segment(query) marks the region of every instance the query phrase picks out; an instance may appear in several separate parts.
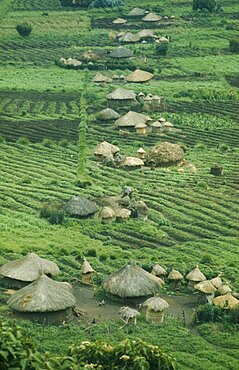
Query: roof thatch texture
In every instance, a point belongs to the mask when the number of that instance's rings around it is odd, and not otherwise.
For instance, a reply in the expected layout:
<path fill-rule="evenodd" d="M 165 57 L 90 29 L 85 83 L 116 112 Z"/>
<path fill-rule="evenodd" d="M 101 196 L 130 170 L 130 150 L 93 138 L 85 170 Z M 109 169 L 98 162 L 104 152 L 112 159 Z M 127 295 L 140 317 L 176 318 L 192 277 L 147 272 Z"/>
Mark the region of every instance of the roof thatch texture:
<path fill-rule="evenodd" d="M 163 127 L 174 127 L 174 126 L 171 122 L 167 121 L 163 122 L 162 123 Z"/>
<path fill-rule="evenodd" d="M 185 154 L 183 150 L 179 145 L 170 143 L 171 142 L 164 142 L 154 147 L 148 152 L 147 159 L 149 161 L 153 160 L 157 166 L 164 166 L 176 164 L 182 160 Z"/>
<path fill-rule="evenodd" d="M 161 20 L 162 18 L 163 17 L 156 15 L 158 14 L 153 13 L 149 13 L 144 17 L 142 19 L 143 21 L 148 22 L 157 22 Z"/>
<path fill-rule="evenodd" d="M 168 278 L 170 280 L 175 280 L 173 281 L 181 280 L 183 279 L 183 275 L 177 270 L 174 269 L 169 273 Z"/>
<path fill-rule="evenodd" d="M 0 275 L 2 275 L 9 278 L 26 282 L 31 282 L 37 279 L 42 273 L 54 276 L 58 274 L 60 271 L 57 265 L 53 262 L 47 260 L 40 257 L 34 253 L 28 253 L 26 256 L 20 259 L 6 263 L 0 269 Z"/>
<path fill-rule="evenodd" d="M 94 155 L 99 156 L 105 157 L 109 157 L 120 151 L 120 149 L 116 146 L 105 141 L 104 141 L 100 143 L 99 143 L 94 150 Z"/>
<path fill-rule="evenodd" d="M 65 282 L 57 282 L 51 279 L 45 275 L 41 275 L 37 280 L 25 287 L 16 292 L 8 301 L 9 306 L 13 309 L 20 312 L 52 312 L 66 309 L 73 306 L 76 302 L 71 285 Z"/>
<path fill-rule="evenodd" d="M 125 157 L 125 159 L 121 162 L 120 166 L 123 167 L 140 167 L 144 165 L 143 159 L 142 161 L 140 158 L 136 157 Z"/>
<path fill-rule="evenodd" d="M 219 306 L 226 308 L 233 308 L 239 306 L 239 300 L 232 296 L 231 293 L 227 293 L 227 294 L 220 296 L 217 297 L 213 299 L 213 304 Z"/>
<path fill-rule="evenodd" d="M 139 123 L 144 123 L 144 124 L 150 120 L 150 117 L 133 111 L 130 111 L 115 121 L 115 125 L 118 127 L 134 127 Z"/>
<path fill-rule="evenodd" d="M 169 305 L 165 300 L 161 298 L 157 295 L 148 299 L 143 303 L 143 307 L 147 307 L 150 310 L 157 312 L 161 312 L 168 308 L 169 306 Z"/>
<path fill-rule="evenodd" d="M 104 121 L 108 121 L 118 119 L 120 117 L 119 113 L 118 113 L 114 110 L 110 108 L 106 108 L 96 114 L 96 118 L 99 120 Z"/>
<path fill-rule="evenodd" d="M 221 280 L 220 273 L 218 276 L 210 280 L 211 284 L 216 288 L 217 288 L 217 289 L 223 285 L 222 278 Z"/>
<path fill-rule="evenodd" d="M 224 284 L 222 285 L 218 288 L 218 292 L 223 295 L 231 292 L 232 290 L 228 284 Z"/>
<path fill-rule="evenodd" d="M 157 41 L 160 43 L 168 43 L 169 41 L 170 40 L 166 37 L 160 37 Z"/>
<path fill-rule="evenodd" d="M 128 14 L 128 16 L 135 17 L 133 16 L 137 17 L 140 16 L 144 16 L 145 12 L 145 10 L 141 8 L 137 7 L 133 8 Z"/>
<path fill-rule="evenodd" d="M 196 266 L 193 270 L 186 275 L 186 279 L 190 281 L 199 282 L 206 280 L 206 279 L 205 275 L 201 272 L 198 266 Z"/>
<path fill-rule="evenodd" d="M 112 79 L 100 73 L 97 73 L 93 79 L 92 81 L 96 83 L 100 83 L 105 82 L 103 83 L 108 83 L 112 82 Z"/>
<path fill-rule="evenodd" d="M 114 210 L 112 208 L 108 207 L 106 207 L 106 206 L 102 208 L 99 215 L 102 219 L 111 219 L 115 217 L 116 216 Z"/>
<path fill-rule="evenodd" d="M 82 65 L 82 62 L 74 58 L 70 58 L 66 59 L 65 58 L 61 58 L 60 61 L 62 62 L 66 65 L 78 66 Z"/>
<path fill-rule="evenodd" d="M 151 272 L 153 275 L 158 276 L 162 275 L 162 276 L 167 274 L 166 270 L 161 266 L 159 264 L 155 264 L 157 265 L 153 266 L 153 268 Z"/>
<path fill-rule="evenodd" d="M 124 306 L 120 308 L 119 312 L 119 316 L 123 318 L 124 319 L 129 320 L 129 319 L 137 317 L 137 316 L 141 314 L 138 311 L 127 306 Z"/>
<path fill-rule="evenodd" d="M 194 284 L 194 289 L 195 289 L 203 293 L 207 294 L 211 294 L 215 293 L 217 289 L 213 286 L 209 280 L 204 280 L 199 283 L 195 285 Z"/>
<path fill-rule="evenodd" d="M 100 56 L 100 55 L 91 50 L 87 50 L 89 51 L 85 51 L 82 56 L 83 58 L 84 59 L 88 61 L 90 61 L 98 59 Z"/>
<path fill-rule="evenodd" d="M 129 49 L 125 47 L 121 46 L 117 48 L 116 48 L 110 53 L 110 57 L 119 59 L 124 58 L 129 58 L 133 56 L 133 51 L 132 51 Z"/>
<path fill-rule="evenodd" d="M 153 121 L 150 125 L 151 127 L 156 128 L 162 128 L 163 126 L 162 122 L 156 121 L 154 123 Z"/>
<path fill-rule="evenodd" d="M 140 39 L 155 38 L 157 38 L 156 34 L 155 36 L 152 30 L 144 29 L 138 32 L 138 37 L 139 35 Z"/>
<path fill-rule="evenodd" d="M 152 79 L 154 76 L 153 74 L 145 71 L 141 70 L 138 69 L 131 73 L 126 77 L 126 80 L 129 82 L 139 83 L 146 82 Z"/>
<path fill-rule="evenodd" d="M 113 21 L 111 22 L 114 24 L 123 24 L 127 23 L 127 20 L 122 18 L 118 18 Z"/>
<path fill-rule="evenodd" d="M 136 131 L 138 129 L 146 129 L 147 127 L 147 125 L 146 124 L 141 122 L 142 123 L 137 123 L 135 126 Z"/>
<path fill-rule="evenodd" d="M 118 271 L 114 273 L 104 280 L 102 284 L 103 288 L 108 292 L 114 295 L 119 296 L 123 298 L 130 297 L 135 297 L 146 296 L 152 294 L 157 293 L 164 283 L 160 278 L 158 278 L 144 270 L 140 267 L 136 265 L 126 265 Z"/>
<path fill-rule="evenodd" d="M 81 271 L 82 271 L 82 274 L 86 274 L 95 272 L 95 271 L 85 257 L 84 259 Z"/>
<path fill-rule="evenodd" d="M 125 208 L 121 208 L 123 209 L 118 209 L 116 212 L 116 217 L 123 220 L 127 220 L 130 216 L 131 215 L 131 211 Z"/>
<path fill-rule="evenodd" d="M 128 32 L 126 33 L 120 37 L 119 36 L 119 40 L 120 42 L 131 43 L 135 43 L 140 41 L 140 36 L 139 38 L 138 34 L 135 34 Z"/>
<path fill-rule="evenodd" d="M 142 147 L 138 149 L 137 152 L 139 154 L 145 154 L 146 152 Z"/>
<path fill-rule="evenodd" d="M 107 99 L 110 100 L 135 100 L 136 96 L 136 95 L 133 91 L 121 88 L 119 88 L 115 90 L 107 95 L 106 96 Z"/>
<path fill-rule="evenodd" d="M 97 212 L 97 207 L 95 203 L 88 199 L 81 196 L 73 196 L 68 202 L 65 207 L 65 210 L 70 216 L 75 217 L 86 217 L 92 215 Z"/>

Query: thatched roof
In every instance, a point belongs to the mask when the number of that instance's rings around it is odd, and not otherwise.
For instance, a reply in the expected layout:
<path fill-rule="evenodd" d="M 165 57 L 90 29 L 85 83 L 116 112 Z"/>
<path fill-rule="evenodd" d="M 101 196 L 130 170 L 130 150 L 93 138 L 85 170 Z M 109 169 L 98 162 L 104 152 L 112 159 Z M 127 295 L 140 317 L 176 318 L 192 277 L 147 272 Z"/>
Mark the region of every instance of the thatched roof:
<path fill-rule="evenodd" d="M 105 141 L 104 141 L 100 143 L 99 143 L 94 150 L 94 155 L 99 156 L 105 157 L 109 157 L 120 151 L 120 149 L 116 146 Z"/>
<path fill-rule="evenodd" d="M 119 316 L 123 318 L 129 320 L 127 319 L 138 317 L 136 316 L 140 315 L 140 311 L 139 313 L 138 311 L 127 306 L 124 306 L 120 308 L 119 312 Z"/>
<path fill-rule="evenodd" d="M 91 50 L 87 50 L 89 51 L 85 51 L 82 56 L 83 58 L 84 59 L 88 61 L 95 60 L 99 58 L 100 56 L 100 55 Z"/>
<path fill-rule="evenodd" d="M 128 16 L 135 17 L 133 16 L 137 17 L 140 16 L 144 16 L 145 12 L 145 10 L 141 8 L 137 7 L 133 8 L 128 14 Z"/>
<path fill-rule="evenodd" d="M 157 38 L 156 34 L 155 36 L 152 30 L 146 29 L 144 29 L 138 32 L 138 37 L 139 35 L 140 39 L 155 38 Z"/>
<path fill-rule="evenodd" d="M 177 270 L 174 270 L 174 269 L 169 273 L 168 278 L 169 280 L 173 280 L 178 281 L 176 280 L 181 280 L 183 279 L 183 275 Z"/>
<path fill-rule="evenodd" d="M 13 294 L 8 301 L 9 306 L 13 309 L 20 312 L 52 312 L 66 309 L 73 306 L 76 302 L 71 285 L 65 282 L 57 282 L 51 279 L 45 275 L 41 275 L 37 280 Z"/>
<path fill-rule="evenodd" d="M 224 284 L 222 285 L 218 288 L 218 292 L 223 295 L 231 292 L 232 290 L 229 286 L 228 284 Z"/>
<path fill-rule="evenodd" d="M 53 262 L 47 260 L 40 257 L 34 253 L 28 253 L 27 255 L 20 259 L 6 263 L 0 269 L 0 275 L 13 279 L 27 282 L 31 282 L 37 279 L 42 273 L 53 276 L 57 275 L 60 271 L 57 265 Z"/>
<path fill-rule="evenodd" d="M 65 58 L 61 58 L 60 61 L 66 65 L 78 66 L 82 65 L 82 62 L 74 58 L 70 58 L 66 59 Z"/>
<path fill-rule="evenodd" d="M 145 71 L 141 70 L 138 69 L 131 73 L 126 77 L 126 80 L 129 82 L 139 83 L 146 82 L 152 79 L 154 76 L 153 74 Z"/>
<path fill-rule="evenodd" d="M 137 123 L 135 126 L 136 131 L 138 129 L 148 128 L 147 127 L 147 125 L 145 123 L 141 122 L 142 123 Z"/>
<path fill-rule="evenodd" d="M 95 203 L 88 199 L 81 196 L 73 196 L 68 202 L 65 207 L 65 210 L 70 216 L 75 217 L 86 217 L 92 215 L 97 212 L 97 207 Z"/>
<path fill-rule="evenodd" d="M 117 48 L 116 48 L 111 52 L 109 56 L 113 58 L 118 58 L 116 59 L 125 58 L 129 58 L 133 56 L 133 51 L 132 51 L 129 49 L 125 47 L 121 46 Z"/>
<path fill-rule="evenodd" d="M 114 24 L 123 24 L 127 23 L 127 20 L 122 18 L 118 18 L 113 21 L 111 22 Z"/>
<path fill-rule="evenodd" d="M 112 82 L 112 79 L 100 73 L 97 73 L 93 79 L 92 81 L 96 83 L 100 83 L 105 82 L 103 83 L 108 83 Z"/>
<path fill-rule="evenodd" d="M 166 43 L 164 42 L 168 43 L 169 41 L 170 40 L 166 37 L 160 37 L 157 41 L 160 43 Z"/>
<path fill-rule="evenodd" d="M 157 121 L 153 122 L 149 125 L 152 127 L 157 128 L 162 128 L 163 126 L 163 124 L 161 122 Z"/>
<path fill-rule="evenodd" d="M 137 152 L 139 154 L 145 154 L 146 152 L 142 147 L 138 149 Z"/>
<path fill-rule="evenodd" d="M 134 157 L 125 157 L 125 159 L 121 162 L 120 166 L 123 167 L 140 167 L 144 165 L 144 163 L 140 158 Z"/>
<path fill-rule="evenodd" d="M 217 288 L 217 289 L 223 285 L 223 283 L 221 278 L 220 275 L 221 277 L 220 273 L 218 276 L 210 280 L 211 284 L 216 288 Z"/>
<path fill-rule="evenodd" d="M 107 99 L 110 100 L 135 100 L 136 95 L 133 91 L 121 88 L 119 88 L 115 90 L 107 95 L 106 96 Z"/>
<path fill-rule="evenodd" d="M 161 20 L 162 18 L 163 17 L 156 15 L 158 14 L 153 13 L 149 13 L 145 16 L 144 16 L 142 20 L 146 22 L 157 22 Z"/>
<path fill-rule="evenodd" d="M 161 298 L 157 295 L 148 299 L 143 303 L 143 307 L 147 307 L 149 310 L 157 312 L 161 312 L 168 308 L 169 306 L 169 305 L 165 300 Z"/>
<path fill-rule="evenodd" d="M 162 123 L 166 122 L 166 119 L 162 117 L 161 117 L 157 120 Z"/>
<path fill-rule="evenodd" d="M 226 308 L 233 308 L 239 306 L 239 300 L 238 300 L 230 294 L 232 293 L 227 293 L 227 294 L 220 296 L 217 297 L 213 299 L 213 304 L 219 306 Z"/>
<path fill-rule="evenodd" d="M 115 217 L 116 216 L 114 210 L 112 208 L 108 207 L 106 207 L 106 206 L 102 208 L 99 215 L 102 219 L 111 219 Z"/>
<path fill-rule="evenodd" d="M 118 209 L 116 212 L 116 217 L 123 220 L 127 220 L 130 216 L 131 215 L 131 211 L 125 208 L 121 208 L 123 209 Z"/>
<path fill-rule="evenodd" d="M 118 127 L 134 127 L 139 123 L 144 123 L 144 124 L 150 120 L 151 120 L 150 117 L 133 111 L 130 111 L 115 121 L 115 125 Z"/>
<path fill-rule="evenodd" d="M 179 145 L 170 143 L 168 142 L 164 142 L 158 145 L 157 145 L 151 149 L 148 153 L 147 157 L 148 161 L 149 161 L 153 160 L 156 164 L 157 165 L 161 166 L 165 166 L 173 164 L 176 164 L 182 160 L 185 154 L 183 150 Z"/>
<path fill-rule="evenodd" d="M 84 259 L 81 271 L 83 273 L 81 274 L 86 274 L 95 272 L 95 271 L 85 257 Z"/>
<path fill-rule="evenodd" d="M 190 281 L 199 282 L 206 280 L 206 279 L 205 275 L 201 272 L 198 266 L 196 266 L 193 270 L 186 275 L 186 279 Z"/>
<path fill-rule="evenodd" d="M 195 285 L 194 284 L 194 289 L 195 289 L 203 293 L 207 294 L 211 294 L 215 293 L 217 289 L 213 286 L 209 280 L 204 280 L 199 283 Z"/>
<path fill-rule="evenodd" d="M 156 293 L 164 284 L 162 280 L 158 278 L 144 270 L 140 267 L 136 265 L 126 265 L 118 271 L 114 273 L 104 280 L 102 284 L 103 288 L 108 292 L 115 295 L 119 296 L 123 298 L 128 297 L 136 297 L 145 296 Z"/>
<path fill-rule="evenodd" d="M 174 126 L 171 122 L 167 121 L 163 122 L 162 123 L 163 127 L 174 127 Z"/>
<path fill-rule="evenodd" d="M 118 113 L 114 110 L 110 108 L 106 108 L 96 114 L 96 118 L 99 120 L 106 121 L 115 120 L 113 119 L 118 119 L 120 117 L 119 113 Z"/>
<path fill-rule="evenodd" d="M 126 33 L 120 37 L 119 36 L 119 40 L 120 42 L 131 43 L 135 43 L 139 41 L 140 41 L 140 37 L 136 34 L 134 34 L 132 33 L 128 32 Z"/>
<path fill-rule="evenodd" d="M 153 266 L 153 268 L 151 272 L 152 274 L 157 276 L 158 275 L 166 275 L 167 273 L 165 269 L 161 266 L 159 264 L 155 264 L 157 265 Z"/>

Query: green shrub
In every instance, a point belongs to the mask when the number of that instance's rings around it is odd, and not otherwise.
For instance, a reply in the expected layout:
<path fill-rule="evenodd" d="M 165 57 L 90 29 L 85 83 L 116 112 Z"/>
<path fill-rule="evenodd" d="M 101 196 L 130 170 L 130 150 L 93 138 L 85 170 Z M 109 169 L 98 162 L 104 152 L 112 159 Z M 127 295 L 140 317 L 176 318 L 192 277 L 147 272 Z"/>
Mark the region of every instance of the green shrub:
<path fill-rule="evenodd" d="M 217 0 L 193 0 L 193 4 L 192 7 L 194 11 L 199 10 L 206 10 L 210 12 L 214 12 L 214 11 L 218 10 L 219 6 Z"/>
<path fill-rule="evenodd" d="M 63 224 L 65 214 L 62 202 L 56 201 L 47 201 L 42 204 L 42 207 L 40 211 L 40 217 L 47 219 L 51 224 Z"/>
<path fill-rule="evenodd" d="M 224 309 L 218 306 L 215 306 L 210 304 L 206 304 L 206 305 L 199 306 L 196 310 L 194 314 L 194 323 L 214 322 L 222 321 Z"/>
<path fill-rule="evenodd" d="M 1 135 L 0 136 L 0 145 L 2 142 L 2 144 L 6 142 L 5 138 Z"/>
<path fill-rule="evenodd" d="M 70 141 L 67 139 L 63 139 L 61 140 L 60 140 L 58 144 L 59 144 L 59 146 L 67 148 L 65 147 L 68 147 L 70 145 Z"/>
<path fill-rule="evenodd" d="M 25 22 L 21 24 L 19 24 L 15 27 L 20 36 L 26 37 L 29 36 L 32 31 L 32 27 L 30 23 Z"/>
<path fill-rule="evenodd" d="M 43 138 L 42 144 L 43 146 L 48 147 L 53 147 L 55 143 L 54 142 L 52 139 L 45 138 L 44 140 Z"/>
<path fill-rule="evenodd" d="M 24 145 L 29 145 L 30 144 L 30 140 L 26 137 L 21 137 L 17 140 L 17 144 Z"/>
<path fill-rule="evenodd" d="M 163 42 L 163 43 L 156 44 L 155 49 L 155 50 L 157 54 L 162 56 L 166 56 L 168 51 L 168 47 L 169 47 L 167 42 Z"/>
<path fill-rule="evenodd" d="M 229 43 L 229 50 L 234 53 L 239 53 L 239 39 L 236 40 L 235 38 L 234 40 L 230 40 Z"/>
<path fill-rule="evenodd" d="M 122 0 L 93 0 L 91 4 L 90 3 L 90 7 L 101 8 L 109 8 L 113 7 L 122 6 L 124 5 L 124 1 Z"/>
<path fill-rule="evenodd" d="M 82 7 L 85 8 L 89 6 L 91 4 L 92 0 L 60 0 L 62 6 L 78 7 Z"/>
<path fill-rule="evenodd" d="M 90 248 L 92 249 L 89 249 L 86 253 L 87 256 L 96 257 L 97 255 L 96 249 L 94 248 Z"/>
<path fill-rule="evenodd" d="M 213 265 L 214 263 L 213 257 L 209 254 L 205 254 L 207 255 L 202 256 L 200 263 L 205 264 Z"/>

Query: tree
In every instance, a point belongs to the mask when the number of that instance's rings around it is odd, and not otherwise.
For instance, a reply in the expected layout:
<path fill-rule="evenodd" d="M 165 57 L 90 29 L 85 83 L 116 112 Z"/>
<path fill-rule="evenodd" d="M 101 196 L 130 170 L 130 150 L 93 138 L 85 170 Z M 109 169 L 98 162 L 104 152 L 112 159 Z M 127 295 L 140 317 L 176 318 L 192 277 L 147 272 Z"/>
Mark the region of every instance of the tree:
<path fill-rule="evenodd" d="M 166 42 L 161 42 L 163 43 L 156 44 L 155 49 L 158 55 L 165 56 L 167 55 L 168 47 L 168 43 Z"/>
<path fill-rule="evenodd" d="M 101 8 L 113 7 L 122 6 L 124 5 L 124 1 L 122 0 L 93 0 L 91 4 L 90 3 L 90 7 Z"/>
<path fill-rule="evenodd" d="M 217 0 L 193 0 L 193 4 L 192 7 L 194 11 L 201 10 L 208 10 L 206 11 L 212 12 L 217 11 L 220 7 Z"/>
<path fill-rule="evenodd" d="M 25 22 L 21 24 L 19 24 L 15 27 L 20 36 L 26 37 L 29 36 L 32 31 L 32 27 L 30 23 L 26 22 Z"/>
<path fill-rule="evenodd" d="M 234 39 L 236 40 L 230 40 L 229 43 L 229 48 L 230 52 L 237 53 L 239 53 L 239 38 L 238 40 Z"/>

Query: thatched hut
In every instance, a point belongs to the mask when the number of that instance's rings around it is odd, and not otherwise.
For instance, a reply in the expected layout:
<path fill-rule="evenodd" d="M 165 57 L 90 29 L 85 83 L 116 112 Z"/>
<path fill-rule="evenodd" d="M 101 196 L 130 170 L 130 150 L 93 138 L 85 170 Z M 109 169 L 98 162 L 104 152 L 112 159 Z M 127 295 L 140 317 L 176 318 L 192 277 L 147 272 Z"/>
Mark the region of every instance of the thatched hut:
<path fill-rule="evenodd" d="M 156 276 L 162 279 L 163 280 L 167 273 L 167 272 L 161 265 L 157 264 L 155 265 L 154 265 L 152 270 L 151 273 Z"/>
<path fill-rule="evenodd" d="M 119 313 L 120 318 L 127 324 L 130 322 L 128 321 L 133 321 L 135 326 L 137 321 L 137 316 L 141 315 L 140 314 L 138 311 L 127 306 L 124 306 L 120 308 Z"/>
<path fill-rule="evenodd" d="M 118 59 L 129 58 L 133 56 L 133 51 L 125 47 L 121 46 L 118 46 L 120 47 L 114 49 L 110 54 L 109 56 L 112 58 Z"/>
<path fill-rule="evenodd" d="M 209 280 L 204 280 L 194 285 L 194 289 L 200 292 L 199 298 L 198 299 L 198 303 L 200 300 L 203 304 L 205 303 L 209 303 L 211 304 L 214 297 L 214 295 L 217 290 L 211 283 Z"/>
<path fill-rule="evenodd" d="M 162 323 L 164 319 L 164 312 L 169 306 L 169 304 L 163 299 L 157 295 L 148 299 L 143 303 L 143 307 L 146 307 L 146 320 L 147 322 L 156 323 Z"/>
<path fill-rule="evenodd" d="M 142 124 L 141 123 L 145 124 L 151 120 L 150 117 L 133 111 L 130 111 L 115 121 L 115 126 L 122 128 L 123 127 L 129 128 L 130 127 L 134 127 L 138 124 Z"/>
<path fill-rule="evenodd" d="M 118 209 L 116 212 L 116 218 L 117 222 L 122 222 L 126 221 L 130 218 L 131 214 L 131 211 L 125 208 L 121 208 L 123 209 Z"/>
<path fill-rule="evenodd" d="M 140 39 L 138 35 L 139 34 L 135 34 L 128 32 L 126 33 L 120 37 L 119 36 L 119 41 L 125 43 L 136 43 L 140 41 Z"/>
<path fill-rule="evenodd" d="M 219 296 L 213 299 L 213 304 L 224 308 L 227 309 L 232 309 L 236 307 L 239 307 L 239 300 L 232 296 L 232 295 L 230 292 L 224 295 L 220 296 Z"/>
<path fill-rule="evenodd" d="M 135 91 L 125 89 L 123 88 L 117 88 L 117 89 L 107 95 L 106 96 L 107 100 L 124 101 L 131 100 L 135 100 L 136 96 L 137 95 L 133 92 Z"/>
<path fill-rule="evenodd" d="M 107 208 L 106 206 L 102 208 L 100 212 L 99 216 L 104 224 L 110 224 L 115 220 L 116 216 L 114 210 L 112 208 L 108 207 Z"/>
<path fill-rule="evenodd" d="M 129 17 L 141 17 L 145 15 L 145 10 L 141 8 L 137 7 L 133 8 L 128 14 Z"/>
<path fill-rule="evenodd" d="M 152 132 L 155 133 L 161 133 L 163 129 L 163 124 L 161 122 L 157 121 L 153 122 L 150 124 L 151 129 L 152 127 Z"/>
<path fill-rule="evenodd" d="M 126 298 L 141 297 L 146 296 L 157 293 L 164 283 L 160 278 L 158 278 L 136 265 L 127 265 L 122 268 L 111 275 L 103 281 L 102 285 L 105 290 L 113 295 L 118 296 L 122 298 Z"/>
<path fill-rule="evenodd" d="M 177 270 L 173 269 L 169 274 L 168 277 L 169 282 L 170 280 L 171 286 L 174 290 L 180 290 L 181 284 L 182 278 L 183 280 L 183 275 Z"/>
<path fill-rule="evenodd" d="M 202 281 L 205 281 L 206 279 L 205 275 L 201 272 L 198 266 L 198 264 L 193 270 L 186 275 L 186 279 L 188 280 L 188 286 L 190 289 L 194 289 L 195 284 L 196 284 Z"/>
<path fill-rule="evenodd" d="M 221 277 L 221 274 L 218 274 L 218 276 L 210 280 L 211 284 L 217 289 L 221 287 L 223 284 Z"/>
<path fill-rule="evenodd" d="M 120 149 L 116 146 L 105 141 L 99 143 L 94 150 L 94 157 L 97 159 L 102 161 L 105 158 L 113 158 L 113 156 L 117 153 L 119 153 Z"/>
<path fill-rule="evenodd" d="M 96 114 L 96 119 L 102 121 L 110 121 L 118 119 L 120 117 L 119 113 L 114 110 L 110 108 L 106 108 Z"/>
<path fill-rule="evenodd" d="M 132 169 L 137 169 L 141 168 L 144 164 L 143 160 L 140 159 L 136 157 L 125 157 L 119 166 L 125 169 L 134 170 Z"/>
<path fill-rule="evenodd" d="M 153 74 L 142 70 L 138 69 L 128 75 L 126 78 L 126 79 L 128 82 L 139 83 L 143 83 L 148 81 L 152 79 L 154 76 Z"/>
<path fill-rule="evenodd" d="M 41 321 L 61 321 L 67 319 L 67 309 L 75 305 L 76 301 L 73 292 L 72 286 L 65 282 L 56 282 L 45 275 L 41 275 L 32 283 L 21 289 L 11 296 L 7 303 L 13 310 L 25 315 L 26 317 Z"/>
<path fill-rule="evenodd" d="M 218 288 L 218 292 L 222 295 L 226 295 L 225 294 L 233 292 L 232 291 L 232 290 L 229 285 L 230 284 L 226 283 L 222 285 Z"/>
<path fill-rule="evenodd" d="M 167 121 L 163 123 L 162 122 L 163 128 L 163 130 L 168 132 L 172 131 L 172 130 L 174 126 L 171 122 Z"/>
<path fill-rule="evenodd" d="M 185 153 L 184 152 L 180 145 L 169 143 L 171 142 L 162 142 L 161 144 L 157 145 L 150 150 L 147 155 L 147 160 L 148 162 L 153 161 L 155 162 L 156 166 L 165 166 L 176 165 L 180 163 L 183 159 Z"/>
<path fill-rule="evenodd" d="M 147 134 L 147 125 L 143 123 L 137 123 L 135 126 L 136 133 L 140 135 L 144 135 Z"/>
<path fill-rule="evenodd" d="M 97 73 L 93 79 L 92 81 L 96 83 L 111 83 L 112 81 L 112 79 L 107 76 L 106 76 L 101 73 Z"/>
<path fill-rule="evenodd" d="M 91 50 L 87 50 L 89 51 L 85 51 L 82 55 L 82 58 L 86 61 L 92 61 L 96 60 L 100 58 L 100 54 L 97 53 Z"/>
<path fill-rule="evenodd" d="M 96 213 L 98 209 L 97 208 L 96 204 L 90 200 L 81 196 L 73 196 L 67 203 L 65 207 L 65 212 L 72 217 L 83 218 L 85 218 L 91 216 Z"/>
<path fill-rule="evenodd" d="M 169 38 L 162 36 L 164 37 L 160 37 L 157 41 L 159 43 L 169 43 L 170 42 Z"/>
<path fill-rule="evenodd" d="M 147 221 L 148 217 L 148 208 L 146 204 L 142 200 L 138 200 L 138 201 L 133 202 L 132 206 L 136 217 L 143 221 Z"/>
<path fill-rule="evenodd" d="M 20 259 L 9 262 L 0 267 L 0 275 L 4 276 L 3 282 L 6 286 L 11 287 L 20 288 L 33 281 L 37 279 L 41 274 L 45 274 L 51 276 L 57 275 L 60 271 L 57 265 L 53 262 L 46 259 L 40 257 L 34 253 L 28 253 L 27 255 Z"/>
<path fill-rule="evenodd" d="M 148 111 L 154 110 L 157 111 L 164 109 L 166 109 L 166 107 L 165 98 L 157 95 L 148 94 L 144 99 L 144 103 L 143 110 Z"/>
<path fill-rule="evenodd" d="M 92 284 L 92 276 L 95 272 L 95 271 L 85 257 L 84 259 L 81 271 L 82 273 L 82 281 L 86 284 Z"/>
<path fill-rule="evenodd" d="M 138 149 L 137 152 L 137 157 L 143 160 L 145 159 L 145 156 L 146 152 L 142 147 Z"/>
<path fill-rule="evenodd" d="M 122 25 L 127 23 L 127 20 L 122 18 L 118 18 L 114 20 L 111 22 L 115 25 Z"/>
<path fill-rule="evenodd" d="M 162 18 L 163 17 L 156 15 L 158 14 L 153 13 L 149 13 L 141 19 L 143 20 L 141 21 L 148 22 L 159 22 Z"/>
<path fill-rule="evenodd" d="M 65 65 L 74 66 L 72 67 L 77 67 L 82 65 L 82 62 L 74 58 L 70 58 L 66 59 L 65 58 L 61 58 L 60 61 L 62 63 Z"/>
<path fill-rule="evenodd" d="M 144 29 L 140 31 L 139 30 L 138 35 L 141 40 L 152 40 L 152 41 L 156 39 L 157 37 L 153 32 L 153 31 L 148 29 Z"/>

